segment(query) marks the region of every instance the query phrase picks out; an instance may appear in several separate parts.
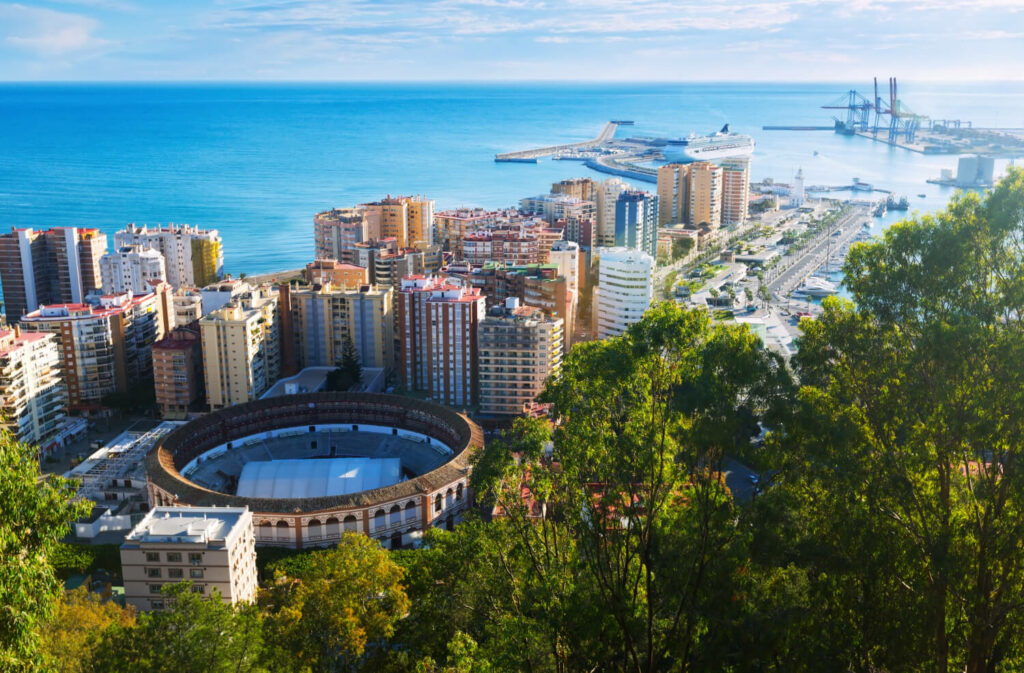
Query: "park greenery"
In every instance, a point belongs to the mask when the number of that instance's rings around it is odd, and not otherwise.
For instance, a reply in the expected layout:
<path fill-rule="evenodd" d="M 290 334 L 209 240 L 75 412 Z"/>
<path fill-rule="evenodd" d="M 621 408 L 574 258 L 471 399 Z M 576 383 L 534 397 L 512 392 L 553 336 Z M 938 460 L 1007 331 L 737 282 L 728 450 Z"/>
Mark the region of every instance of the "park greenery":
<path fill-rule="evenodd" d="M 799 353 L 789 362 L 765 348 L 743 324 L 719 323 L 669 302 L 657 305 L 619 338 L 576 344 L 541 398 L 552 406 L 550 419 L 520 419 L 476 455 L 471 478 L 476 508 L 454 531 L 430 530 L 419 549 L 387 552 L 367 537 L 348 533 L 335 548 L 279 556 L 267 562 L 258 603 L 237 608 L 201 598 L 186 584 L 165 587 L 166 610 L 140 616 L 80 591 L 60 595 L 50 558 L 69 521 L 82 513 L 61 480 L 38 481 L 34 454 L 8 438 L 0 446 L 0 670 L 313 672 L 328 671 L 462 673 L 631 671 L 1007 673 L 1024 669 L 1024 328 L 1024 171 L 1014 169 L 989 195 L 958 194 L 944 212 L 892 225 L 879 240 L 853 246 L 844 271 L 853 301 L 828 298 L 818 320 L 803 322 Z M 756 488 L 738 470 L 736 460 L 758 467 Z"/>

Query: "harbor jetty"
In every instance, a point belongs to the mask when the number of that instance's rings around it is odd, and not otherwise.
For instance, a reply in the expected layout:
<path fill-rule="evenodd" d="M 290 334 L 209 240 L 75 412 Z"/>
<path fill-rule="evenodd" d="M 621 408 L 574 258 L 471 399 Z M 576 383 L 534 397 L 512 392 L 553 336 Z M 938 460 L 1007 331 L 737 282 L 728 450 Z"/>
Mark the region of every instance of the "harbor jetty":
<path fill-rule="evenodd" d="M 611 140 L 614 136 L 619 125 L 632 125 L 632 121 L 608 121 L 599 135 L 592 140 L 576 143 L 557 145 L 506 153 L 496 154 L 494 161 L 499 162 L 534 163 L 540 158 L 595 149 Z"/>

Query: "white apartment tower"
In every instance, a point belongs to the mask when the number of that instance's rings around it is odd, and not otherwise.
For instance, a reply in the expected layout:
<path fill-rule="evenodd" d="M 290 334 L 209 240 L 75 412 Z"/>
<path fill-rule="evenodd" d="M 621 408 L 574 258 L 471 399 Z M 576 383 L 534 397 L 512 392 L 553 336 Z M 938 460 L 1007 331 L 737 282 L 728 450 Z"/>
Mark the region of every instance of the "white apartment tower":
<path fill-rule="evenodd" d="M 653 286 L 652 275 L 655 260 L 645 252 L 620 247 L 599 249 L 599 275 L 598 286 L 595 290 L 595 326 L 598 339 L 602 339 L 621 335 L 628 326 L 639 321 L 650 306 L 653 298 Z"/>
<path fill-rule="evenodd" d="M 129 292 L 136 294 L 145 294 L 151 290 L 151 281 L 166 280 L 166 270 L 163 256 L 159 251 L 139 246 L 122 246 L 114 252 L 103 255 L 100 259 L 100 267 L 103 294 L 118 294 Z"/>
<path fill-rule="evenodd" d="M 23 332 L 16 326 L 12 329 L 0 329 L 0 402 L 4 411 L 0 424 L 18 440 L 25 443 L 41 445 L 57 432 L 59 424 L 66 414 L 67 395 L 60 371 L 59 341 L 54 335 L 41 332 Z"/>
<path fill-rule="evenodd" d="M 166 271 L 166 280 L 176 289 L 182 287 L 202 287 L 214 282 L 223 276 L 223 248 L 220 234 L 216 229 L 202 230 L 195 226 L 170 224 L 153 228 L 131 224 L 114 235 L 115 248 L 126 246 L 140 246 L 156 250 L 164 256 Z"/>
<path fill-rule="evenodd" d="M 219 507 L 179 507 L 159 506 L 152 509 L 127 536 L 120 549 L 126 602 L 141 611 L 162 610 L 165 606 L 162 590 L 164 585 L 191 581 L 192 591 L 208 599 L 216 589 L 222 601 L 229 604 L 254 602 L 258 589 L 254 530 L 251 512 L 247 508 Z"/>

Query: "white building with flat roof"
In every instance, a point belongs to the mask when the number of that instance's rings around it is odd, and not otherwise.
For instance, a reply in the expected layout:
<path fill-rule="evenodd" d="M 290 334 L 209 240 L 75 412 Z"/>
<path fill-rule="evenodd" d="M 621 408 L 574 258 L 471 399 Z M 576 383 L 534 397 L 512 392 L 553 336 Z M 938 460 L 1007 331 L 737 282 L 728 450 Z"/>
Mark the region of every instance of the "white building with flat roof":
<path fill-rule="evenodd" d="M 628 326 L 639 321 L 650 306 L 653 299 L 653 286 L 652 275 L 655 262 L 650 255 L 642 251 L 621 247 L 599 249 L 599 278 L 594 299 L 597 337 L 603 339 L 621 335 Z"/>
<path fill-rule="evenodd" d="M 193 591 L 208 598 L 216 588 L 225 603 L 251 602 L 255 600 L 258 586 L 256 567 L 255 537 L 251 512 L 245 507 L 183 507 L 157 506 L 128 535 L 120 550 L 125 588 L 125 601 L 142 611 L 164 609 L 163 585 L 191 581 Z"/>

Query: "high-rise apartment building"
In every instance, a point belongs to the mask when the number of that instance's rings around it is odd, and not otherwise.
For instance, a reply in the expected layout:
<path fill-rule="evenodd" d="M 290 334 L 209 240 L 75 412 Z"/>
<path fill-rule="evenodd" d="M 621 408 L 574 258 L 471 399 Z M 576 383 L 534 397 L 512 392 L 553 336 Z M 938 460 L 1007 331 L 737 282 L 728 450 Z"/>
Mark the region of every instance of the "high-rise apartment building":
<path fill-rule="evenodd" d="M 487 308 L 502 304 L 508 298 L 518 298 L 522 304 L 538 307 L 550 317 L 563 319 L 568 336 L 575 327 L 577 293 L 570 289 L 570 281 L 560 273 L 560 265 L 552 263 L 509 266 L 497 263 L 489 263 L 479 267 L 464 266 L 460 269 L 449 267 L 448 275 L 457 279 L 465 286 L 474 288 L 484 296 Z M 566 347 L 571 342 L 567 336 Z"/>
<path fill-rule="evenodd" d="M 60 372 L 59 340 L 53 334 L 38 332 L 23 332 L 17 325 L 12 329 L 0 329 L 0 402 L 3 410 L 0 425 L 20 442 L 42 445 L 58 431 L 60 422 L 66 417 L 67 394 Z"/>
<path fill-rule="evenodd" d="M 380 286 L 391 286 L 397 291 L 400 286 L 402 278 L 408 275 L 428 275 L 438 272 L 442 265 L 443 256 L 438 245 L 421 245 L 416 249 L 408 249 L 393 253 L 385 252 L 376 256 L 373 261 L 373 267 L 371 277 L 371 282 Z"/>
<path fill-rule="evenodd" d="M 400 250 L 418 244 L 433 244 L 434 201 L 420 197 L 387 197 L 379 201 L 361 205 L 365 212 L 368 239 L 380 239 L 394 237 Z"/>
<path fill-rule="evenodd" d="M 151 347 L 152 354 L 156 403 L 162 417 L 166 419 L 186 419 L 190 406 L 204 395 L 203 377 L 202 350 L 198 323 L 194 323 L 176 328 Z"/>
<path fill-rule="evenodd" d="M 200 321 L 204 375 L 208 404 L 214 410 L 257 399 L 276 382 L 281 370 L 280 318 L 277 310 L 278 298 L 265 290 L 253 290 L 232 300 L 227 305 L 204 316 Z"/>
<path fill-rule="evenodd" d="M 586 261 L 580 245 L 571 241 L 558 241 L 553 246 L 549 254 L 549 264 L 557 267 L 559 275 L 566 278 L 569 290 L 578 294 L 584 287 L 586 280 Z"/>
<path fill-rule="evenodd" d="M 37 310 L 23 316 L 21 323 L 23 330 L 53 333 L 60 339 L 60 366 L 71 409 L 88 411 L 98 409 L 105 395 L 116 392 L 125 392 L 142 382 L 152 379 L 151 345 L 164 336 L 167 319 L 163 314 L 166 303 L 163 299 L 170 287 L 162 283 L 149 294 L 134 296 L 130 293 L 101 296 L 96 305 L 80 304 L 43 305 Z"/>
<path fill-rule="evenodd" d="M 350 339 L 355 347 L 362 366 L 391 370 L 394 362 L 394 338 L 393 289 L 389 286 L 364 285 L 354 288 L 335 287 L 328 283 L 302 287 L 280 286 L 279 291 L 283 311 L 289 311 L 290 320 L 283 321 L 282 342 L 293 345 L 298 368 L 314 366 L 336 366 L 340 364 L 346 339 Z"/>
<path fill-rule="evenodd" d="M 532 403 L 543 390 L 545 379 L 559 373 L 563 354 L 564 326 L 562 319 L 547 317 L 539 307 L 521 306 L 517 298 L 509 298 L 504 304 L 491 308 L 479 325 L 478 334 L 479 362 L 478 361 L 480 413 L 499 415 L 521 415 L 528 404 Z"/>
<path fill-rule="evenodd" d="M 396 334 L 398 341 L 397 361 L 401 382 L 407 389 L 428 391 L 434 401 L 450 405 L 469 405 L 477 403 L 477 328 L 485 313 L 484 298 L 477 289 L 466 288 L 437 277 L 410 276 L 402 280 L 401 290 L 396 297 Z"/>
<path fill-rule="evenodd" d="M 645 252 L 621 247 L 599 249 L 599 275 L 598 286 L 595 290 L 595 328 L 599 339 L 617 336 L 623 333 L 628 326 L 639 321 L 650 306 L 653 299 L 653 277 L 654 259 Z"/>
<path fill-rule="evenodd" d="M 671 224 L 689 224 L 689 213 L 690 199 L 689 195 L 690 179 L 690 165 L 674 163 L 659 167 L 657 171 L 658 219 L 658 226 L 667 226 Z"/>
<path fill-rule="evenodd" d="M 200 290 L 202 315 L 206 315 L 225 306 L 237 297 L 250 293 L 253 289 L 251 285 L 240 279 L 225 279 L 204 287 Z"/>
<path fill-rule="evenodd" d="M 597 186 L 597 182 L 590 178 L 572 178 L 553 183 L 551 190 L 551 194 L 559 194 L 569 196 L 584 201 L 594 201 L 596 198 Z"/>
<path fill-rule="evenodd" d="M 84 302 L 87 295 L 102 286 L 99 261 L 107 248 L 107 237 L 96 229 L 62 227 L 39 232 L 30 228 L 14 229 L 8 234 L 0 235 L 0 282 L 3 288 L 5 311 L 9 322 L 16 322 L 26 313 L 33 311 L 43 304 Z"/>
<path fill-rule="evenodd" d="M 537 263 L 541 262 L 540 245 L 537 234 L 529 233 L 521 227 L 505 229 L 483 229 L 467 233 L 462 240 L 462 258 L 470 264 L 481 265 L 487 262 L 502 262 L 512 265 Z"/>
<path fill-rule="evenodd" d="M 745 222 L 748 214 L 750 161 L 746 158 L 722 160 L 720 164 L 722 171 L 722 202 L 721 221 L 723 225 L 736 225 Z"/>
<path fill-rule="evenodd" d="M 710 162 L 697 162 L 690 165 L 690 193 L 689 222 L 690 226 L 709 225 L 713 231 L 720 228 L 722 220 L 723 168 Z"/>
<path fill-rule="evenodd" d="M 121 294 L 129 291 L 135 294 L 144 294 L 150 291 L 152 282 L 158 282 L 166 279 L 166 271 L 163 256 L 158 251 L 140 246 L 122 246 L 115 251 L 104 255 L 100 259 L 100 268 L 103 292 L 107 294 Z"/>
<path fill-rule="evenodd" d="M 337 261 L 333 259 L 318 259 L 306 265 L 305 272 L 305 278 L 308 283 L 321 285 L 329 283 L 335 287 L 344 288 L 358 287 L 370 283 L 370 277 L 368 268 Z"/>
<path fill-rule="evenodd" d="M 552 224 L 559 220 L 572 218 L 589 219 L 594 217 L 596 205 L 593 201 L 584 200 L 562 194 L 548 194 L 520 199 L 520 210 L 525 213 L 534 213 L 542 217 L 547 223 Z"/>
<path fill-rule="evenodd" d="M 480 208 L 473 209 L 467 208 L 461 208 L 436 212 L 434 216 L 435 228 L 435 237 L 434 242 L 440 245 L 444 251 L 458 252 L 457 257 L 461 255 L 459 247 L 465 235 L 469 232 L 498 222 L 512 214 L 518 213 L 514 210 L 506 210 L 490 211 Z"/>
<path fill-rule="evenodd" d="M 158 506 L 153 508 L 127 536 L 120 549 L 125 591 L 125 601 L 140 611 L 164 610 L 166 606 L 161 590 L 164 585 L 191 581 L 192 591 L 208 599 L 217 590 L 222 601 L 228 604 L 255 602 L 258 587 L 254 529 L 252 515 L 248 508 L 216 507 L 178 507 Z"/>
<path fill-rule="evenodd" d="M 615 215 L 618 197 L 623 192 L 631 189 L 630 185 L 618 178 L 613 177 L 596 184 L 595 216 L 597 227 L 595 246 L 609 247 L 614 245 L 615 235 Z"/>
<path fill-rule="evenodd" d="M 658 206 L 658 197 L 647 192 L 635 190 L 621 192 L 616 203 L 615 230 L 615 246 L 641 250 L 653 256 L 656 255 Z"/>
<path fill-rule="evenodd" d="M 173 326 L 184 326 L 196 321 L 203 315 L 202 308 L 202 297 L 200 292 L 194 289 L 186 288 L 180 288 L 174 291 L 171 297 L 173 316 Z"/>
<path fill-rule="evenodd" d="M 344 251 L 352 249 L 357 243 L 361 243 L 367 240 L 367 224 L 364 209 L 357 207 L 334 209 L 319 213 L 314 216 L 314 226 L 315 258 L 319 260 L 338 260 L 343 258 Z"/>
<path fill-rule="evenodd" d="M 216 281 L 223 276 L 223 248 L 219 231 L 212 229 L 204 230 L 188 225 L 171 224 L 153 228 L 131 224 L 113 235 L 115 247 L 140 246 L 156 250 L 163 255 L 166 269 L 166 280 L 175 289 L 183 287 L 203 287 Z"/>

